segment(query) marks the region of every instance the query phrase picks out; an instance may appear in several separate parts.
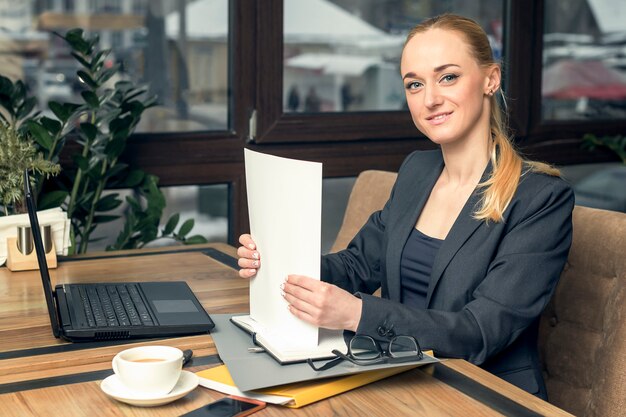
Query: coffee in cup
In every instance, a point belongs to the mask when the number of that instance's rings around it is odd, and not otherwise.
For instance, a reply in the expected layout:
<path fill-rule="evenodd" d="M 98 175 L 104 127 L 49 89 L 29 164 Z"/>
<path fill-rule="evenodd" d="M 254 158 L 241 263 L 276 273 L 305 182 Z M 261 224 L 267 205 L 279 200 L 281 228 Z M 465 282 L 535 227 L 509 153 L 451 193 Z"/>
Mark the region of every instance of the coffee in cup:
<path fill-rule="evenodd" d="M 127 349 L 119 353 L 113 358 L 112 366 L 115 373 L 125 387 L 134 394 L 149 397 L 156 397 L 168 394 L 176 384 L 181 375 L 183 358 L 183 352 L 178 348 L 166 346 L 144 346 Z"/>

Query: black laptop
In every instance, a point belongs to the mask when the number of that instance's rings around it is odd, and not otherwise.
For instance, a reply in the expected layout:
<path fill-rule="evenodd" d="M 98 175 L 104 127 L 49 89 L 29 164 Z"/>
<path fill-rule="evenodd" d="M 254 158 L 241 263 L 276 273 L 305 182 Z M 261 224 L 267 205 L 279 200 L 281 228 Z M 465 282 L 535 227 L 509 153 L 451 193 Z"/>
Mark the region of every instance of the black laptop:
<path fill-rule="evenodd" d="M 34 201 L 26 169 L 24 174 L 25 194 L 33 238 L 53 333 L 56 338 L 61 337 L 72 342 L 138 338 L 169 337 L 205 333 L 213 329 L 215 325 L 185 281 L 162 282 L 119 282 L 57 285 L 54 290 L 52 288 Z"/>

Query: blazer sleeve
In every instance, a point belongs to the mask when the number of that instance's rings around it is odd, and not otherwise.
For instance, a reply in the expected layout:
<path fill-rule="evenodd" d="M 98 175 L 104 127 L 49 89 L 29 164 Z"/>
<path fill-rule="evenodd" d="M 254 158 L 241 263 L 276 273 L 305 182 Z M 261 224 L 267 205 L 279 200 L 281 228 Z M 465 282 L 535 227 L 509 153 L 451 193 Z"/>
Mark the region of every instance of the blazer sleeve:
<path fill-rule="evenodd" d="M 571 243 L 572 228 L 571 221 L 574 199 L 572 190 L 561 180 L 548 181 L 542 189 L 536 191 L 508 232 L 503 236 L 485 277 L 472 291 L 470 301 L 458 311 L 448 311 L 432 309 L 414 309 L 393 301 L 363 293 L 357 295 L 363 299 L 362 314 L 357 333 L 370 335 L 382 341 L 387 341 L 394 335 L 414 335 L 424 349 L 433 349 L 437 355 L 463 358 L 479 365 L 512 343 L 542 312 L 554 291 L 567 257 Z"/>
<path fill-rule="evenodd" d="M 381 285 L 383 271 L 381 255 L 385 252 L 382 244 L 385 227 L 386 208 L 373 213 L 360 231 L 350 243 L 347 248 L 342 251 L 322 257 L 321 276 L 324 281 L 331 283 L 353 293 L 360 292 L 370 294 L 377 290 Z"/>

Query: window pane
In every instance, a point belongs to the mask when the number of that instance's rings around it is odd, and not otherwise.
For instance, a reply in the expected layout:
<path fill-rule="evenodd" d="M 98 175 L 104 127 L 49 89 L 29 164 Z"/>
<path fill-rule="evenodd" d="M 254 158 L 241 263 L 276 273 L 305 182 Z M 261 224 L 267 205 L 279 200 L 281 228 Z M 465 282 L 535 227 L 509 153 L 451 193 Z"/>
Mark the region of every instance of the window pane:
<path fill-rule="evenodd" d="M 571 184 L 574 191 L 577 205 L 621 212 L 626 212 L 626 189 L 624 185 L 626 182 L 626 165 L 619 163 L 597 163 L 595 164 L 587 164 L 569 165 L 560 167 L 563 177 Z"/>
<path fill-rule="evenodd" d="M 160 187 L 166 200 L 166 205 L 163 211 L 159 231 L 163 230 L 169 218 L 177 212 L 180 216 L 179 221 L 175 229 L 176 232 L 187 219 L 194 219 L 194 226 L 188 236 L 201 235 L 211 242 L 227 242 L 228 230 L 228 184 L 218 184 L 217 185 L 189 186 L 178 186 Z M 132 196 L 132 190 L 124 189 L 123 190 L 107 191 L 103 194 L 115 193 L 119 194 L 124 203 L 106 215 L 119 215 L 120 219 L 107 223 L 99 224 L 91 236 L 95 240 L 89 244 L 89 251 L 105 250 L 107 246 L 115 243 L 117 237 L 124 227 L 125 214 L 129 209 L 126 200 L 126 196 Z M 162 238 L 151 242 L 148 246 L 152 247 L 174 245 L 176 240 L 169 238 Z"/>
<path fill-rule="evenodd" d="M 121 70 L 116 80 L 128 80 L 149 85 L 152 92 L 158 95 L 159 105 L 146 111 L 138 128 L 140 132 L 171 132 L 209 130 L 224 130 L 228 128 L 228 0 L 109 0 L 105 1 L 83 0 L 28 0 L 24 1 L 0 0 L 0 44 L 5 46 L 0 55 L 1 73 L 11 78 L 25 80 L 32 94 L 38 97 L 40 109 L 45 110 L 49 100 L 80 102 L 81 85 L 75 73 L 79 68 L 65 42 L 52 32 L 64 33 L 70 29 L 79 27 L 89 34 L 99 34 L 101 48 L 112 48 L 107 65 L 120 64 Z"/>
<path fill-rule="evenodd" d="M 624 119 L 626 115 L 626 23 L 626 2 L 610 0 L 552 0 L 545 2 L 545 17 L 542 86 L 542 115 L 544 120 L 593 120 Z"/>
<path fill-rule="evenodd" d="M 283 106 L 285 112 L 328 112 L 402 110 L 405 105 L 404 91 L 399 73 L 399 63 L 402 47 L 407 33 L 415 25 L 426 18 L 446 12 L 457 13 L 480 21 L 490 37 L 497 58 L 502 56 L 502 38 L 503 0 L 484 0 L 478 1 L 450 0 L 445 2 L 432 0 L 284 0 L 284 89 Z"/>

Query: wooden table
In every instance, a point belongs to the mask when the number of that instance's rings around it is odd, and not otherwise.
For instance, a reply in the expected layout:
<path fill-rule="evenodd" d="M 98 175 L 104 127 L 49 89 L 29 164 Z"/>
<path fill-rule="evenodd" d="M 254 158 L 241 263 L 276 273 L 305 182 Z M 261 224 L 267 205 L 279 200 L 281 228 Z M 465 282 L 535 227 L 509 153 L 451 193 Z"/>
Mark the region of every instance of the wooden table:
<path fill-rule="evenodd" d="M 200 387 L 185 397 L 167 405 L 149 408 L 132 407 L 107 397 L 99 388 L 100 381 L 112 373 L 110 363 L 114 355 L 121 350 L 137 345 L 164 344 L 194 350 L 194 358 L 187 366 L 186 370 L 199 371 L 221 363 L 210 335 L 143 341 L 100 342 L 72 344 L 53 338 L 38 271 L 11 272 L 3 266 L 0 270 L 0 416 L 178 416 L 223 396 L 223 394 Z M 453 416 L 546 415 L 565 416 L 569 414 L 501 380 L 464 360 L 448 360 L 438 364 L 416 369 L 296 410 L 272 405 L 258 413 L 258 417 L 287 415 L 314 416 L 344 415 L 349 416 Z M 209 314 L 248 312 L 248 282 L 237 277 L 235 248 L 224 244 L 209 245 L 104 253 L 60 259 L 58 268 L 51 271 L 52 283 L 108 281 L 151 281 L 186 280 Z"/>

